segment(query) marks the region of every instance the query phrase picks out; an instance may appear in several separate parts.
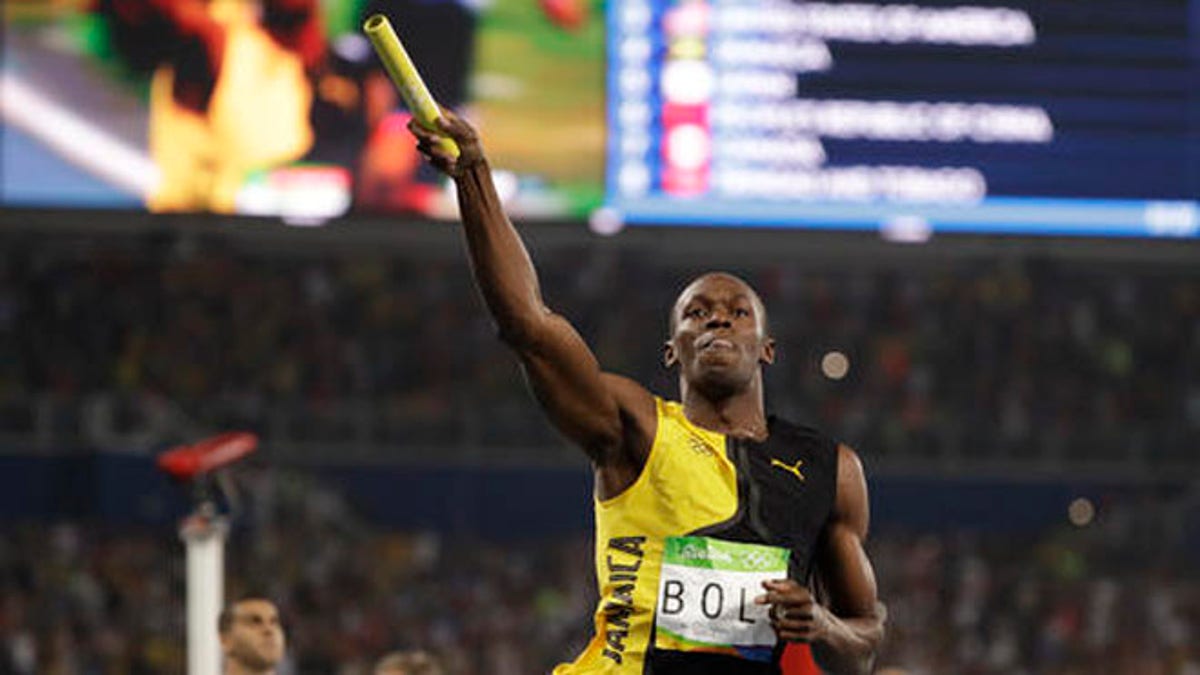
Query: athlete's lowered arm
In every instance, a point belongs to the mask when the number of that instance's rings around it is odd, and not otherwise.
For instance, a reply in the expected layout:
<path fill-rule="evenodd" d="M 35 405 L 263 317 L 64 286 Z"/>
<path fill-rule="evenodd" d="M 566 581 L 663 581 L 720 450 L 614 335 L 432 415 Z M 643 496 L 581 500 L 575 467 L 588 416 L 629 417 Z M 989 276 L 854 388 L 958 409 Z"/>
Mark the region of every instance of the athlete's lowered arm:
<path fill-rule="evenodd" d="M 643 415 L 646 408 L 653 414 L 653 400 L 646 390 L 626 379 L 603 373 L 594 355 L 570 323 L 544 305 L 534 266 L 518 233 L 503 210 L 476 130 L 452 112 L 444 109 L 438 134 L 413 123 L 408 127 L 420 141 L 418 147 L 435 166 L 452 177 L 456 184 L 464 234 L 476 283 L 495 322 L 501 339 L 517 352 L 538 401 L 554 423 L 567 436 L 582 447 L 596 464 L 602 466 L 619 450 L 649 443 L 632 438 L 634 432 L 625 421 L 631 406 Z M 461 150 L 458 158 L 449 157 L 435 142 L 441 135 L 453 138 Z"/>
<path fill-rule="evenodd" d="M 817 662 L 825 671 L 839 675 L 866 675 L 871 672 L 876 654 L 883 639 L 887 610 L 879 601 L 873 569 L 863 547 L 869 524 L 869 506 L 865 481 L 861 464 L 853 450 L 841 444 L 838 449 L 837 497 L 830 522 L 817 550 L 816 569 L 818 585 L 823 594 L 819 601 L 810 590 L 794 580 L 771 581 L 764 584 L 768 592 L 761 600 L 778 607 L 772 613 L 774 627 L 780 639 L 809 642 Z"/>

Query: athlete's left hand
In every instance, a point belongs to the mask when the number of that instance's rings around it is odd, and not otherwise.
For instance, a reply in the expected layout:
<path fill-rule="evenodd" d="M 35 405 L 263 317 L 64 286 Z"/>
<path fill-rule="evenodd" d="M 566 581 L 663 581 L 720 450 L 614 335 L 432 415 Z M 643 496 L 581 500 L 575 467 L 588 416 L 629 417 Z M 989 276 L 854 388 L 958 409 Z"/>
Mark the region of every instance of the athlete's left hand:
<path fill-rule="evenodd" d="M 774 631 L 780 640 L 798 642 L 811 642 L 818 641 L 828 628 L 830 619 L 829 612 L 815 600 L 810 589 L 791 579 L 764 581 L 763 586 L 767 593 L 754 599 L 757 604 L 767 604 L 771 606 L 769 614 Z"/>

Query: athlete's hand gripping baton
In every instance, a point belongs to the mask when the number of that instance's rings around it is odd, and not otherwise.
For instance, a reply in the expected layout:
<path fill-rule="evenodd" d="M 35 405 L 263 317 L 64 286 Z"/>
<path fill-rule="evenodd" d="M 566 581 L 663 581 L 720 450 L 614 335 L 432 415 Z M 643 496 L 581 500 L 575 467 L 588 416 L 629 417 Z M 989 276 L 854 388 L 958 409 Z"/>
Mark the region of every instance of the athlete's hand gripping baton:
<path fill-rule="evenodd" d="M 412 61 L 387 17 L 381 14 L 374 14 L 368 18 L 364 24 L 363 29 L 376 51 L 391 79 L 399 91 L 408 108 L 421 125 L 432 131 L 441 132 L 434 122 L 442 115 L 439 108 L 425 85 Z M 441 138 L 438 142 L 441 148 L 452 156 L 457 157 L 459 153 L 457 146 L 451 138 Z"/>

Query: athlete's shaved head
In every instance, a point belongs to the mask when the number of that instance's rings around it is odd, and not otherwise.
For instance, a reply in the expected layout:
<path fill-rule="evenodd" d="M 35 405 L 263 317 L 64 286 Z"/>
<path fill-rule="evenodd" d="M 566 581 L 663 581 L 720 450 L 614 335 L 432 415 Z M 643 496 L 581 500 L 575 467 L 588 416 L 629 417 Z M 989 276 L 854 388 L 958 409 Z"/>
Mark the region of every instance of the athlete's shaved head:
<path fill-rule="evenodd" d="M 753 304 L 760 329 L 763 335 L 769 335 L 769 324 L 767 312 L 764 304 L 759 295 L 751 285 L 739 276 L 727 272 L 717 271 L 703 274 L 693 279 L 677 297 L 669 317 L 669 335 L 674 335 L 686 304 L 700 290 L 704 288 L 706 284 L 712 281 L 723 280 L 738 285 Z"/>

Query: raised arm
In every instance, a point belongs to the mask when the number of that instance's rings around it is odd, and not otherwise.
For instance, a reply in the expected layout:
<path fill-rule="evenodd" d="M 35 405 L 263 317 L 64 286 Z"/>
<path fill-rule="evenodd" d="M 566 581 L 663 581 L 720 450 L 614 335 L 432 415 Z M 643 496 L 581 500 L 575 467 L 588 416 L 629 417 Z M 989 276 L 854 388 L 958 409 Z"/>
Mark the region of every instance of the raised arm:
<path fill-rule="evenodd" d="M 602 372 L 596 358 L 569 322 L 545 306 L 534 266 L 515 227 L 503 212 L 477 132 L 452 112 L 444 109 L 438 132 L 432 132 L 413 122 L 409 128 L 419 140 L 418 147 L 432 163 L 455 180 L 465 237 L 475 281 L 497 327 L 500 338 L 512 348 L 519 357 L 537 400 L 556 426 L 587 453 L 597 467 L 640 462 L 648 454 L 654 419 L 654 400 L 646 390 L 630 380 Z M 435 144 L 440 135 L 453 138 L 461 150 L 456 160 L 445 153 Z"/>
<path fill-rule="evenodd" d="M 768 592 L 761 601 L 772 604 L 772 622 L 780 639 L 810 643 L 815 660 L 825 671 L 838 675 L 865 675 L 871 672 L 876 654 L 883 639 L 887 610 L 878 600 L 874 572 L 864 548 L 869 522 L 869 507 L 866 484 L 860 460 L 850 447 L 842 445 L 838 449 L 837 497 L 831 518 L 817 551 L 816 570 L 818 595 L 794 580 L 771 581 L 764 584 Z"/>

